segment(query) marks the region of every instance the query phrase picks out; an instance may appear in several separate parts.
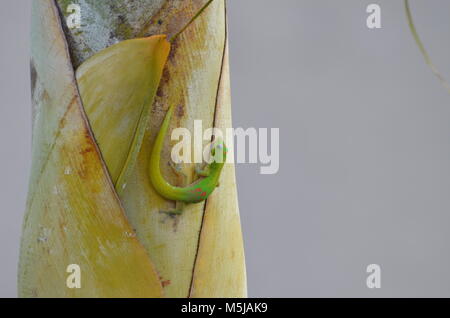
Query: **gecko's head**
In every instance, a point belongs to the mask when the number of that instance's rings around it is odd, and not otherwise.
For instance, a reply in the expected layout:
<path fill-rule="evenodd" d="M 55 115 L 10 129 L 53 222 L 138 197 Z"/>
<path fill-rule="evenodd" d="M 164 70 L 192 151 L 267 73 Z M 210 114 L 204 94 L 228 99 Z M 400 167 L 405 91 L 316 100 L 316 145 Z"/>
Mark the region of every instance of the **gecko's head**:
<path fill-rule="evenodd" d="M 213 161 L 211 165 L 213 166 L 211 167 L 218 166 L 222 167 L 226 161 L 228 150 L 225 144 L 222 139 L 218 139 L 218 140 L 214 142 L 211 150 L 211 154 Z"/>

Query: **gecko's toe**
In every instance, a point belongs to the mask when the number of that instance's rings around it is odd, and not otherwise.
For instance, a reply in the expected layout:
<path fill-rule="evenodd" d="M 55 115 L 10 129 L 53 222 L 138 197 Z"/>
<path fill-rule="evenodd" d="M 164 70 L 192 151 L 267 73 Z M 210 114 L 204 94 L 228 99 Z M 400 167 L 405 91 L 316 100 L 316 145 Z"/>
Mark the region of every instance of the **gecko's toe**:
<path fill-rule="evenodd" d="M 164 214 L 172 218 L 174 218 L 175 217 L 183 214 L 183 211 L 179 210 L 172 210 L 168 211 L 159 211 L 159 213 Z"/>

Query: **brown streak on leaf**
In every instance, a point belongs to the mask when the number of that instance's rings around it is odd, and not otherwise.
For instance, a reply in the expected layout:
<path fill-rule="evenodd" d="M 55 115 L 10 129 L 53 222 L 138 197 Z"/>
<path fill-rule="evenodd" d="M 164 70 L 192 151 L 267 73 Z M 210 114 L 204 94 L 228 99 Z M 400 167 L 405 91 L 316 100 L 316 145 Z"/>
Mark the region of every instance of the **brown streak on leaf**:
<path fill-rule="evenodd" d="M 37 72 L 32 59 L 30 62 L 30 69 L 31 87 L 31 94 L 34 95 L 35 87 L 36 87 L 37 77 Z"/>

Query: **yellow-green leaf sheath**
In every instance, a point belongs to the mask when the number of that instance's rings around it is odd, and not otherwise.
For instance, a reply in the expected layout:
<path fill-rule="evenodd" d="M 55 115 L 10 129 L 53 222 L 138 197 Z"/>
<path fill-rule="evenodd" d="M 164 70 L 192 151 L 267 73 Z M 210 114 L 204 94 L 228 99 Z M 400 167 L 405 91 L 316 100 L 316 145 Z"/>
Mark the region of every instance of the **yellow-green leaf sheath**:
<path fill-rule="evenodd" d="M 32 15 L 32 69 L 33 105 L 35 112 L 33 136 L 33 171 L 23 227 L 20 256 L 18 287 L 20 297 L 159 297 L 163 295 L 161 283 L 147 252 L 136 238 L 118 199 L 88 125 L 77 90 L 74 74 L 57 9 L 52 1 L 34 1 Z M 80 266 L 81 288 L 68 288 L 66 283 L 70 274 L 66 270 L 72 263 Z"/>
<path fill-rule="evenodd" d="M 76 76 L 82 101 L 93 132 L 109 171 L 112 180 L 119 194 L 126 186 L 127 176 L 135 163 L 139 152 L 148 122 L 151 107 L 153 103 L 170 49 L 170 44 L 164 35 L 148 37 L 124 41 L 110 47 L 96 54 L 81 65 L 76 72 Z"/>
<path fill-rule="evenodd" d="M 220 185 L 208 199 L 206 204 L 192 280 L 189 297 L 193 298 L 216 297 L 234 298 L 239 297 L 247 297 L 247 288 L 245 258 L 243 245 L 236 184 L 235 169 L 234 165 L 228 163 L 223 169 L 221 176 Z M 232 126 L 231 115 L 231 109 L 228 48 L 225 48 L 223 64 L 218 93 L 215 117 L 215 126 L 219 129 L 224 130 Z M 228 141 L 229 156 L 233 157 L 234 145 Z"/>

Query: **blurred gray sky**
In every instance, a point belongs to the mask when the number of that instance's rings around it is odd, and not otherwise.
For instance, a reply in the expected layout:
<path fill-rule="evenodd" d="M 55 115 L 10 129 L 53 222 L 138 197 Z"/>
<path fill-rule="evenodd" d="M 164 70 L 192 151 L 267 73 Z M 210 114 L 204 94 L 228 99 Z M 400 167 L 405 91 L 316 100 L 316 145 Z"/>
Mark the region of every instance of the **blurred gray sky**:
<path fill-rule="evenodd" d="M 234 127 L 281 128 L 280 172 L 274 176 L 260 175 L 258 166 L 239 165 L 237 170 L 240 204 L 246 248 L 250 297 L 355 296 L 359 297 L 422 296 L 450 296 L 450 230 L 450 96 L 427 68 L 407 28 L 402 1 L 322 0 L 229 0 L 230 41 Z M 2 101 L 0 112 L 1 177 L 0 196 L 2 203 L 0 230 L 0 297 L 15 297 L 17 262 L 30 163 L 31 121 L 29 78 L 29 12 L 31 0 L 3 0 L 0 12 L 0 94 Z M 411 5 L 418 29 L 437 66 L 450 78 L 450 2 L 445 0 L 413 1 Z M 371 3 L 380 4 L 382 11 L 382 29 L 370 31 L 366 26 L 366 6 Z M 380 264 L 382 269 L 382 289 L 370 290 L 366 287 L 366 266 L 372 263 Z"/>

